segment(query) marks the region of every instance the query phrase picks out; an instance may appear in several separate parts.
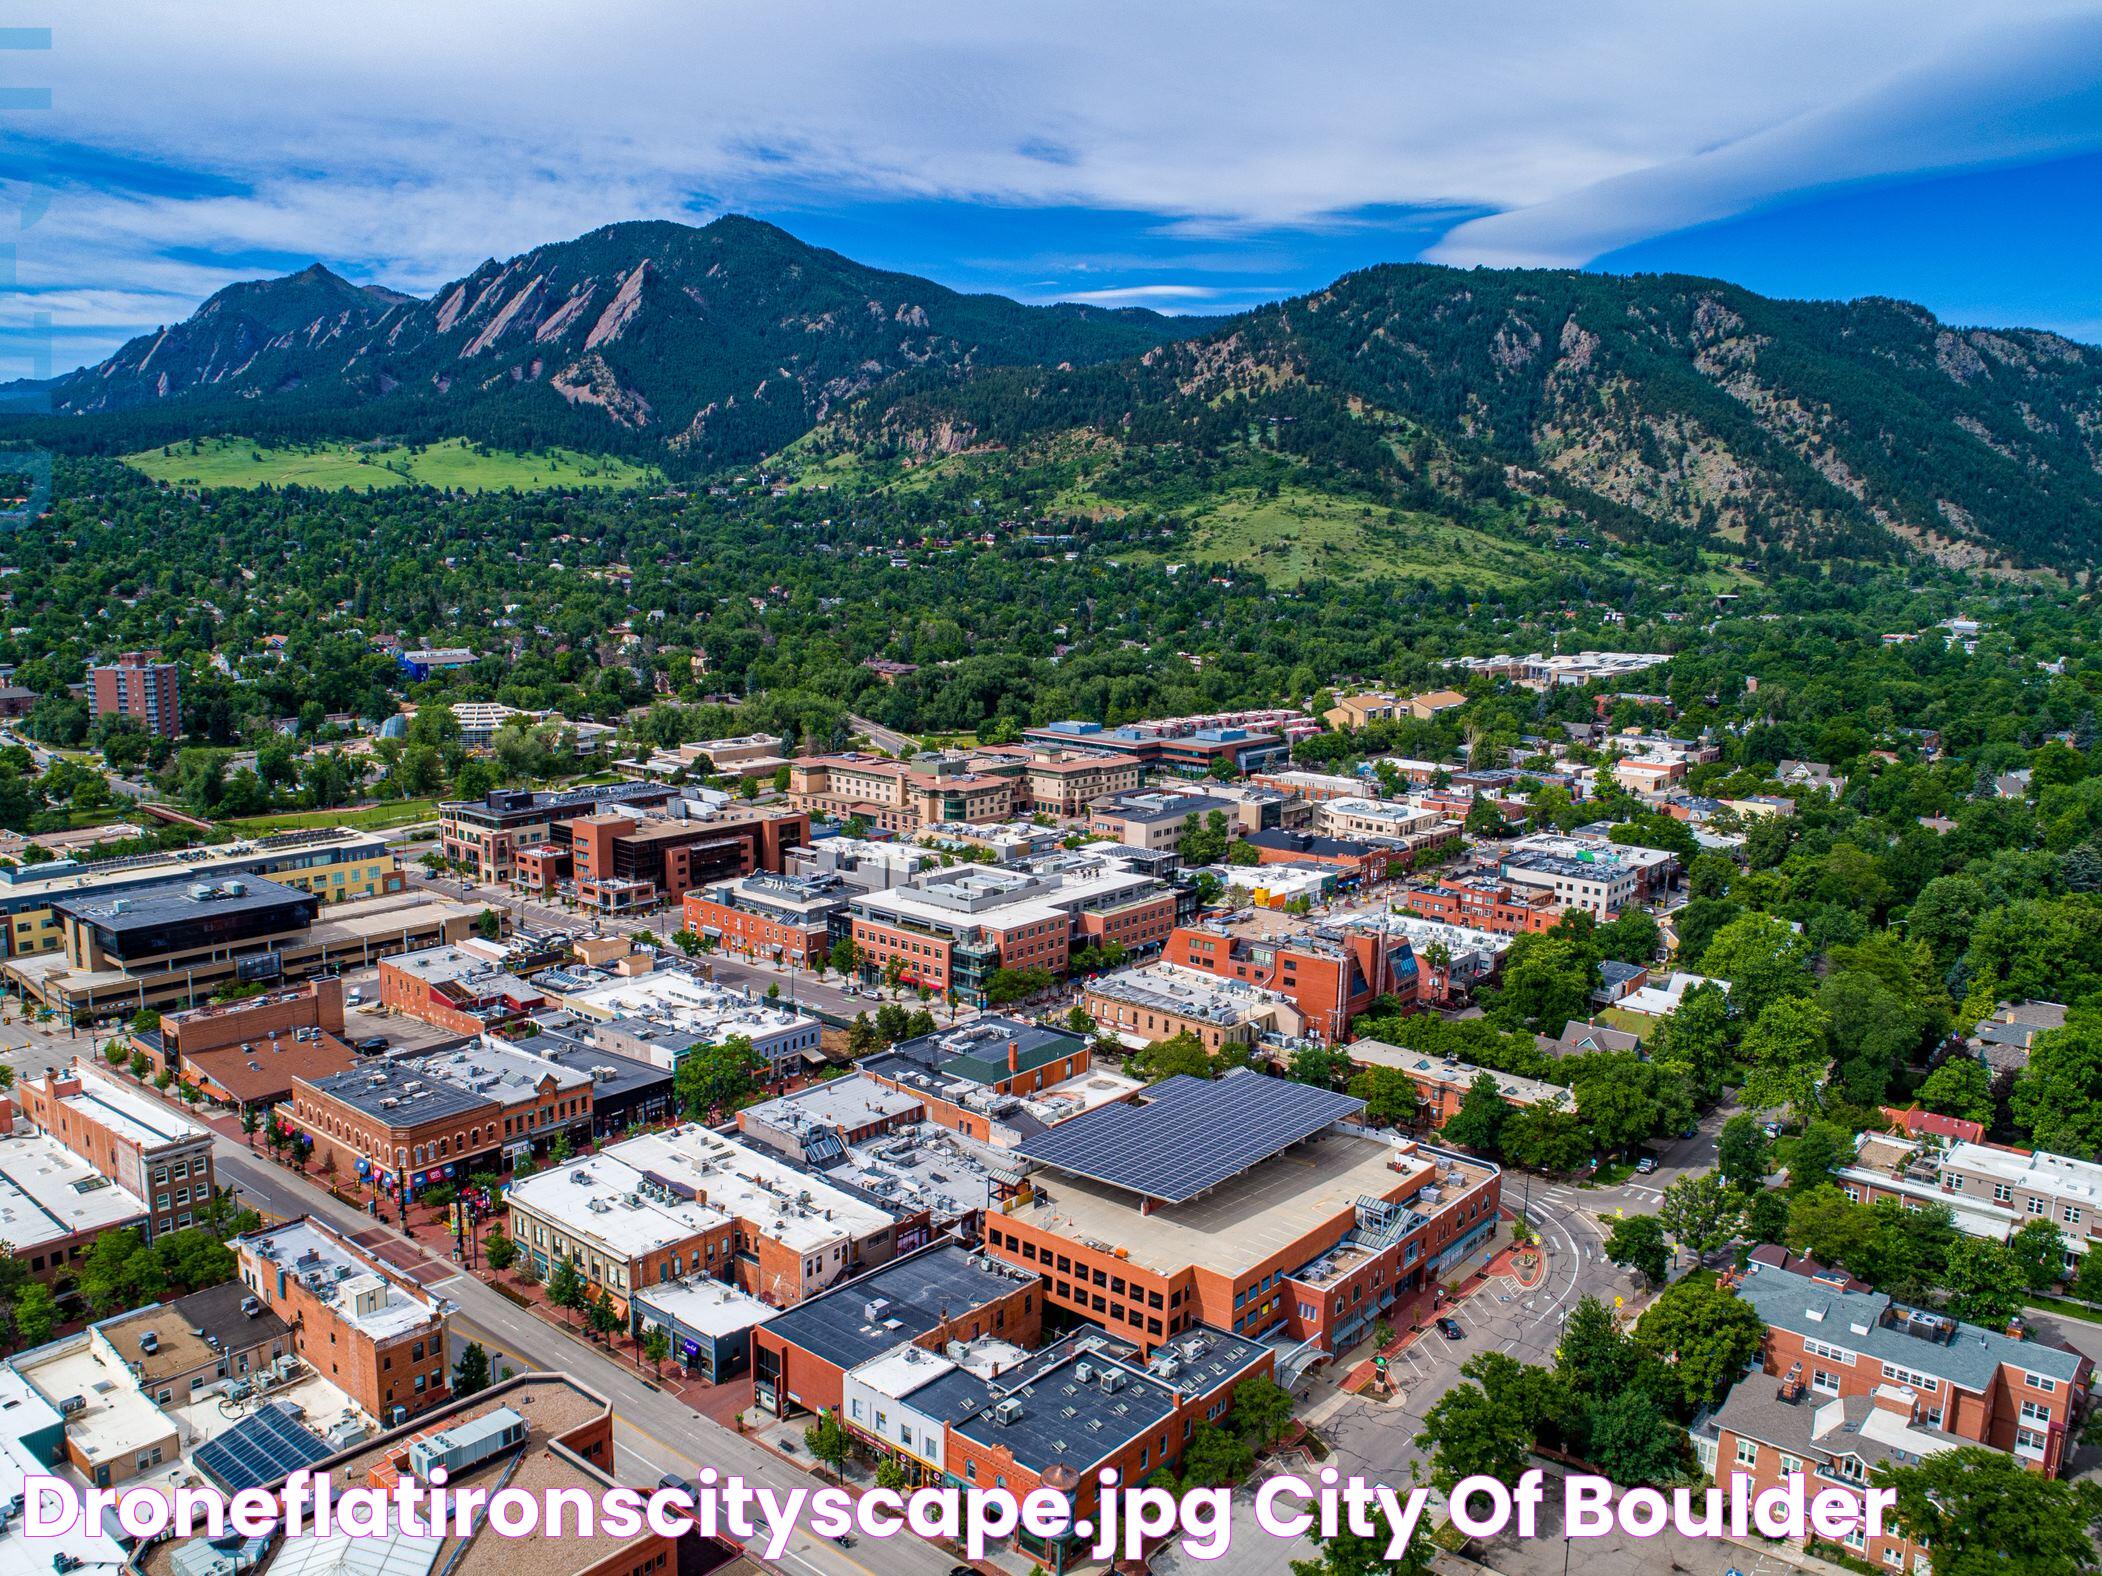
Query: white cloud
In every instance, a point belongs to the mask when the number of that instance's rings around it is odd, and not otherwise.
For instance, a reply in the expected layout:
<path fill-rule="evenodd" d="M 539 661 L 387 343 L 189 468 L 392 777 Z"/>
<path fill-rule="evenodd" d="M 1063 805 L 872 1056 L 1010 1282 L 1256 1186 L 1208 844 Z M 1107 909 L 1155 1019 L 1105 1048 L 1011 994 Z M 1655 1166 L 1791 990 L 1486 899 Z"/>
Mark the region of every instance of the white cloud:
<path fill-rule="evenodd" d="M 1175 252 L 1277 226 L 1336 226 L 1370 205 L 1495 214 L 1457 229 L 1442 255 L 1566 259 L 1782 197 L 1811 183 L 2034 153 L 2094 135 L 2102 114 L 2071 90 L 2092 58 L 2047 25 L 2102 16 L 2097 0 L 1511 0 L 1451 8 L 1337 0 L 1318 8 L 1260 0 L 1040 0 L 1025 6 L 946 0 L 654 0 L 362 0 L 355 6 L 289 6 L 278 0 L 136 0 L 122 7 L 81 7 L 55 29 L 53 52 L 10 61 L 15 82 L 51 81 L 54 109 L 15 116 L 17 133 L 219 177 L 239 190 L 206 194 L 69 185 L 18 242 L 29 283 L 138 297 L 165 318 L 249 268 L 170 263 L 168 253 L 313 255 L 408 289 L 429 290 L 481 261 L 622 218 L 703 218 L 719 209 L 920 197 L 1025 205 L 1073 204 L 1158 215 Z M 2036 83 L 2055 67 L 2063 101 L 2038 107 Z M 1200 271 L 1181 256 L 1147 263 L 1148 271 Z M 1113 261 L 1093 278 L 1134 278 Z"/>

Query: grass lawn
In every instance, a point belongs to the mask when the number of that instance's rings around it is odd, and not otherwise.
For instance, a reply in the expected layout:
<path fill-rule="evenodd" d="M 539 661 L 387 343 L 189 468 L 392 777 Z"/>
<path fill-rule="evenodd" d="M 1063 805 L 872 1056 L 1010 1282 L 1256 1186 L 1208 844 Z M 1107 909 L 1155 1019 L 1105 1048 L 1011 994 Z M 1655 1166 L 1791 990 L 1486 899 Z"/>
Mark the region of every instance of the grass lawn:
<path fill-rule="evenodd" d="M 339 826 L 363 829 L 383 829 L 436 818 L 436 800 L 432 799 L 413 799 L 358 808 L 290 812 L 218 823 L 241 837 L 257 837 L 279 832 Z"/>
<path fill-rule="evenodd" d="M 1290 587 L 1314 578 L 1351 581 L 1379 578 L 1420 578 L 1492 587 L 1513 584 L 1553 566 L 1550 557 L 1539 549 L 1425 514 L 1405 514 L 1400 525 L 1388 525 L 1387 512 L 1358 501 L 1288 487 L 1270 498 L 1245 489 L 1228 493 L 1193 517 L 1185 541 L 1165 551 L 1119 552 L 1119 558 L 1134 562 L 1222 561 L 1262 574 L 1273 586 Z"/>
<path fill-rule="evenodd" d="M 450 439 L 418 447 L 340 442 L 264 447 L 242 437 L 200 439 L 194 454 L 186 442 L 127 455 L 124 462 L 154 479 L 178 486 L 218 487 L 297 486 L 337 490 L 392 487 L 415 483 L 441 488 L 533 490 L 560 487 L 616 487 L 657 485 L 664 479 L 656 469 L 620 459 L 558 448 L 529 453 L 498 451 L 480 452 L 462 440 Z"/>

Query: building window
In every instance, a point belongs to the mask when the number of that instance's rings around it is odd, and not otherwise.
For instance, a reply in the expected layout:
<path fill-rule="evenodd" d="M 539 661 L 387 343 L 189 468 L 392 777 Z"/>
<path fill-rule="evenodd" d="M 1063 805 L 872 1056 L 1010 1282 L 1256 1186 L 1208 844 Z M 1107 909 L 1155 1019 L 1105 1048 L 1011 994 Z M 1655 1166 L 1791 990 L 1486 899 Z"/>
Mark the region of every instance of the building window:
<path fill-rule="evenodd" d="M 1756 1441 L 1740 1436 L 1736 1442 L 1735 1457 L 1738 1464 L 1745 1467 L 1753 1467 L 1757 1463 L 1759 1447 Z"/>

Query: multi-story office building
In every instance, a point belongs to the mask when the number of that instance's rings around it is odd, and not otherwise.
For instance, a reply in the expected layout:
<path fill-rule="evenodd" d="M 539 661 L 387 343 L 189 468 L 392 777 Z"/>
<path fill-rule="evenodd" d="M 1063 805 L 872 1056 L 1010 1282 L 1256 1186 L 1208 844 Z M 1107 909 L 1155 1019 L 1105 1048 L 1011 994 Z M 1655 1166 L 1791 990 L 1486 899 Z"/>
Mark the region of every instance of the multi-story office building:
<path fill-rule="evenodd" d="M 855 890 L 839 877 L 761 873 L 715 883 L 685 895 L 683 906 L 685 927 L 720 944 L 726 951 L 808 967 L 831 948 L 836 934 L 846 934 L 846 910 Z"/>
<path fill-rule="evenodd" d="M 986 1223 L 987 1249 L 1009 1263 L 1044 1276 L 1047 1301 L 1152 1351 L 1205 1324 L 1252 1339 L 1344 1350 L 1387 1309 L 1488 1239 L 1496 1223 L 1501 1175 L 1495 1166 L 1357 1126 L 1363 1101 L 1243 1070 L 1212 1081 L 1179 1076 L 1150 1087 L 1140 1101 L 1102 1106 L 1022 1142 L 1017 1154 L 1034 1163 L 1032 1197 Z"/>
<path fill-rule="evenodd" d="M 1305 1023 L 1297 1007 L 1284 995 L 1238 980 L 1168 962 L 1146 969 L 1123 969 L 1088 981 L 1082 1004 L 1100 1031 L 1132 1046 L 1152 1044 L 1183 1034 L 1192 1035 L 1213 1055 L 1230 1045 L 1253 1046 L 1266 1036 L 1298 1037 Z"/>
<path fill-rule="evenodd" d="M 1415 1001 L 1419 980 L 1418 962 L 1407 935 L 1357 927 L 1246 932 L 1224 924 L 1204 923 L 1177 927 L 1163 951 L 1164 961 L 1274 991 L 1290 999 L 1304 1020 L 1306 1033 L 1334 1042 L 1346 1035 L 1350 1021 L 1383 996 L 1393 996 L 1405 1005 Z"/>
<path fill-rule="evenodd" d="M 401 890 L 403 878 L 393 854 L 382 835 L 337 828 L 285 833 L 231 844 L 105 858 L 63 857 L 41 863 L 0 865 L 0 956 L 12 958 L 57 951 L 62 944 L 61 925 L 51 903 L 64 898 L 117 897 L 173 878 L 208 883 L 257 875 L 307 892 L 325 904 L 378 896 Z"/>
<path fill-rule="evenodd" d="M 605 811 L 641 811 L 661 809 L 679 796 L 676 789 L 655 783 L 624 783 L 557 792 L 526 790 L 494 790 L 478 800 L 442 802 L 439 806 L 440 852 L 470 868 L 478 881 L 508 884 L 518 872 L 517 852 L 522 848 L 568 843 L 567 823 Z"/>

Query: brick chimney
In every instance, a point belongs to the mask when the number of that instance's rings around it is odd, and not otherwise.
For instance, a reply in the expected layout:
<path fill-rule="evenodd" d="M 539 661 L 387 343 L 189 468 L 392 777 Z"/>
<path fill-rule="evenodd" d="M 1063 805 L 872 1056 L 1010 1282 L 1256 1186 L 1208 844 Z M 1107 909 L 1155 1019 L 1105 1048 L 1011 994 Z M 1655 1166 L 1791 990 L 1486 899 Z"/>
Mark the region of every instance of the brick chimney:
<path fill-rule="evenodd" d="M 1007 1048 L 1007 1067 L 1010 1077 L 1018 1075 L 1020 1071 L 1019 1058 L 1019 1045 L 1017 1040 L 1009 1040 Z"/>

